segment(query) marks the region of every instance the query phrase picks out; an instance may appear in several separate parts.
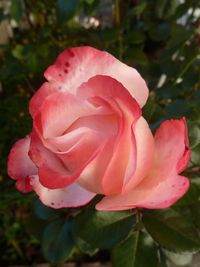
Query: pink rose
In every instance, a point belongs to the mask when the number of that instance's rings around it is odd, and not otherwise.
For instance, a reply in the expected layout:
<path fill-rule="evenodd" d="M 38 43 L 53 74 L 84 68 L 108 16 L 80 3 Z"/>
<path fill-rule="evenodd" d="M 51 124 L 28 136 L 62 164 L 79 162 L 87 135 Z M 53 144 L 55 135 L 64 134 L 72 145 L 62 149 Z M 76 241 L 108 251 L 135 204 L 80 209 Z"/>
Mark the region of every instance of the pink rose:
<path fill-rule="evenodd" d="M 17 142 L 11 150 L 8 161 L 8 173 L 15 180 L 18 190 L 24 192 L 35 191 L 44 204 L 55 208 L 68 207 L 75 207 L 87 204 L 97 193 L 105 196 L 95 207 L 99 210 L 122 210 L 137 207 L 156 209 L 168 207 L 185 194 L 190 184 L 186 177 L 179 175 L 186 167 L 190 157 L 190 151 L 188 145 L 187 128 L 184 118 L 180 120 L 168 120 L 162 124 L 153 136 L 146 121 L 141 114 L 141 109 L 148 98 L 148 89 L 145 82 L 136 70 L 122 63 L 109 54 L 90 47 L 79 47 L 67 50 L 60 54 L 55 63 L 46 70 L 45 75 L 47 80 L 31 99 L 30 104 L 30 112 L 33 119 L 33 130 L 31 134 Z"/>

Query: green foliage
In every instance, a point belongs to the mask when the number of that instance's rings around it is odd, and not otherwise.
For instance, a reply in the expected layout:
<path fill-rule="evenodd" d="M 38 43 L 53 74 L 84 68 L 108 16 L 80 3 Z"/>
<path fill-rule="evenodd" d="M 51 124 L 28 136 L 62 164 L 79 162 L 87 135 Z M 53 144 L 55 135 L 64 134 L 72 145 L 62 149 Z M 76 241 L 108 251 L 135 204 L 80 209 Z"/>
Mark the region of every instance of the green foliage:
<path fill-rule="evenodd" d="M 50 262 L 59 264 L 69 259 L 74 260 L 84 258 L 83 253 L 94 257 L 99 261 L 100 250 L 112 249 L 111 255 L 113 266 L 136 267 L 144 266 L 155 267 L 168 267 L 169 262 L 180 263 L 189 263 L 194 252 L 200 249 L 198 233 L 200 229 L 200 110 L 200 79 L 198 19 L 194 15 L 195 8 L 199 6 L 199 1 L 187 0 L 181 4 L 176 0 L 113 1 L 115 11 L 120 10 L 117 19 L 117 12 L 113 12 L 110 5 L 108 12 L 100 0 L 53 0 L 43 1 L 11 0 L 10 8 L 7 15 L 0 6 L 0 21 L 7 19 L 9 24 L 11 19 L 17 23 L 9 42 L 0 46 L 0 122 L 1 126 L 0 137 L 1 164 L 0 185 L 0 201 L 1 205 L 0 214 L 0 246 L 2 250 L 2 266 L 21 264 L 29 265 L 43 260 L 40 250 L 40 242 L 45 259 Z M 6 162 L 8 153 L 12 144 L 31 130 L 31 121 L 28 111 L 28 103 L 32 95 L 41 85 L 44 80 L 43 75 L 44 70 L 54 61 L 59 52 L 68 47 L 86 45 L 86 44 L 108 51 L 126 63 L 137 68 L 147 82 L 150 92 L 149 100 L 143 110 L 143 114 L 150 124 L 151 129 L 155 131 L 162 121 L 171 117 L 178 118 L 186 115 L 189 131 L 189 141 L 192 152 L 190 164 L 184 175 L 190 178 L 191 185 L 187 194 L 170 209 L 159 211 L 152 211 L 140 210 L 140 219 L 135 211 L 111 212 L 100 212 L 94 211 L 94 205 L 89 205 L 83 209 L 68 209 L 54 210 L 45 206 L 38 201 L 34 201 L 33 208 L 37 218 L 29 211 L 34 195 L 22 196 L 14 187 L 14 182 L 8 179 L 6 172 Z M 89 21 L 91 17 L 97 19 L 99 26 L 92 25 L 86 26 L 81 21 Z M 163 84 L 158 82 L 164 73 L 166 78 Z M 181 24 L 183 17 L 185 15 L 185 24 Z M 189 8 L 191 12 L 187 15 Z"/>
<path fill-rule="evenodd" d="M 60 220 L 54 221 L 48 224 L 43 233 L 42 246 L 43 254 L 47 261 L 54 263 L 64 262 L 67 258 L 68 259 L 71 254 L 74 247 L 74 241 L 73 241 L 71 229 L 72 229 L 72 222 L 69 220 L 66 221 L 61 219 Z"/>
<path fill-rule="evenodd" d="M 44 220 L 54 220 L 58 218 L 59 217 L 60 217 L 61 212 L 58 210 L 53 209 L 46 206 L 42 204 L 39 200 L 35 200 L 33 204 L 33 208 L 36 215 L 39 219 Z"/>
<path fill-rule="evenodd" d="M 13 0 L 11 1 L 11 5 L 10 12 L 11 18 L 15 19 L 17 22 L 21 22 L 20 21 L 22 18 L 23 13 L 22 2 L 21 0 Z"/>
<path fill-rule="evenodd" d="M 132 212 L 121 211 L 111 212 L 96 211 L 92 210 L 87 210 L 81 213 L 76 217 L 74 225 L 74 229 L 73 231 L 75 240 L 78 244 L 82 242 L 82 240 L 85 241 L 93 247 L 98 248 L 104 249 L 108 249 L 112 247 L 121 240 L 127 236 L 127 235 L 133 227 L 135 222 Z"/>
<path fill-rule="evenodd" d="M 73 17 L 74 16 L 79 5 L 80 0 L 57 0 L 57 8 L 58 18 L 60 22 L 64 22 L 69 19 Z"/>
<path fill-rule="evenodd" d="M 149 214 L 148 213 L 144 214 L 143 219 L 144 225 L 147 230 L 151 235 L 155 241 L 165 248 L 172 251 L 179 253 L 186 252 L 196 252 L 200 250 L 200 240 L 197 231 L 194 226 L 190 219 L 175 211 L 171 209 L 168 210 L 160 211 Z"/>
<path fill-rule="evenodd" d="M 153 240 L 147 233 L 137 230 L 136 231 L 131 233 L 129 236 L 113 249 L 112 254 L 112 263 L 114 267 L 122 267 L 120 266 L 129 267 L 142 267 L 148 264 L 149 267 L 154 267 L 158 266 L 158 262 L 159 262 L 157 249 L 155 244 Z"/>
<path fill-rule="evenodd" d="M 188 191 L 176 204 L 177 206 L 188 205 L 198 202 L 200 199 L 200 177 L 192 177 L 190 181 L 190 187 Z"/>

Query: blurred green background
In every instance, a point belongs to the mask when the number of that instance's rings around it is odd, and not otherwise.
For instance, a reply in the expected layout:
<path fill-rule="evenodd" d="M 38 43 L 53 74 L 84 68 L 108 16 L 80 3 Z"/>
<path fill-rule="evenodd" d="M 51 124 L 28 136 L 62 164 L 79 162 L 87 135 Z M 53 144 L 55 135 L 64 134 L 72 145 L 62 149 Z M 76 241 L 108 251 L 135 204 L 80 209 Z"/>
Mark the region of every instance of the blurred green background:
<path fill-rule="evenodd" d="M 163 120 L 169 117 L 178 118 L 185 115 L 190 126 L 193 153 L 190 165 L 191 172 L 200 177 L 200 119 L 200 63 L 199 59 L 200 45 L 200 21 L 199 14 L 200 2 L 196 0 L 132 0 L 126 1 L 90 0 L 0 0 L 0 7 L 0 242 L 1 254 L 0 265 L 5 266 L 12 264 L 23 264 L 45 262 L 41 249 L 41 238 L 46 222 L 36 217 L 41 217 L 37 209 L 32 209 L 33 202 L 37 205 L 34 194 L 23 195 L 16 190 L 13 181 L 6 175 L 6 162 L 9 151 L 13 143 L 27 134 L 31 131 L 31 121 L 28 111 L 28 103 L 31 97 L 44 81 L 43 72 L 52 63 L 61 51 L 72 46 L 89 45 L 109 52 L 124 62 L 136 68 L 140 72 L 147 82 L 150 90 L 150 97 L 143 111 L 144 115 L 154 131 Z M 88 260 L 79 251 L 75 251 L 71 258 L 79 261 Z M 94 257 L 101 260 L 110 258 L 105 252 Z"/>

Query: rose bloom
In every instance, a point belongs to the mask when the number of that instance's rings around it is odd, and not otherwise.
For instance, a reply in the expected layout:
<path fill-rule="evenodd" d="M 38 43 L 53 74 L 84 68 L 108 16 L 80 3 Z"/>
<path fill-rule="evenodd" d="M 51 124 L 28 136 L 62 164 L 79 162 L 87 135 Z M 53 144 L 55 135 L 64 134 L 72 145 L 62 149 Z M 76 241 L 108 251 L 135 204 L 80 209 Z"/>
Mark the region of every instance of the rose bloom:
<path fill-rule="evenodd" d="M 96 206 L 96 210 L 122 210 L 131 209 L 136 207 L 152 209 L 160 209 L 169 207 L 185 194 L 189 186 L 188 179 L 180 174 L 186 167 L 190 157 L 186 124 L 184 118 L 177 120 L 168 120 L 161 124 L 153 137 L 147 122 L 142 116 L 141 109 L 148 99 L 148 89 L 146 83 L 136 70 L 122 63 L 107 52 L 100 51 L 91 47 L 79 47 L 66 50 L 58 56 L 55 63 L 46 70 L 44 75 L 47 81 L 41 87 L 32 97 L 29 108 L 33 121 L 33 130 L 29 135 L 15 143 L 10 152 L 8 162 L 8 173 L 16 182 L 17 189 L 23 192 L 29 192 L 34 190 L 44 204 L 53 208 L 74 207 L 85 205 L 94 198 L 97 193 L 104 196 Z"/>

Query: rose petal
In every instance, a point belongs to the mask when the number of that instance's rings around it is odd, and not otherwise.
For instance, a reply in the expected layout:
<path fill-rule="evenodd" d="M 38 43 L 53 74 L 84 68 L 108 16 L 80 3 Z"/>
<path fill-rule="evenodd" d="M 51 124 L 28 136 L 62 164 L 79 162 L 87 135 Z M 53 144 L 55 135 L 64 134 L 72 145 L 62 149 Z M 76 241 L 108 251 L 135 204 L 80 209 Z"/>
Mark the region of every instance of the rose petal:
<path fill-rule="evenodd" d="M 46 98 L 41 107 L 39 112 L 37 114 L 34 119 L 34 127 L 37 131 L 41 137 L 45 139 L 62 135 L 65 133 L 72 123 L 81 117 L 94 114 L 99 112 L 98 108 L 95 107 L 89 103 L 78 98 L 71 94 L 67 92 L 60 91 Z"/>
<path fill-rule="evenodd" d="M 108 139 L 104 141 L 100 147 L 96 157 L 88 164 L 81 174 L 77 182 L 78 183 L 84 188 L 89 191 L 94 192 L 100 194 L 104 194 L 104 191 L 102 183 L 102 178 L 104 175 L 108 164 L 111 158 L 113 153 L 113 149 L 116 137 L 113 136 Z"/>
<path fill-rule="evenodd" d="M 61 160 L 53 153 L 43 146 L 43 145 L 40 139 L 35 131 L 33 131 L 31 135 L 31 141 L 29 155 L 38 168 L 38 171 L 40 182 L 42 185 L 50 189 L 64 188 L 74 182 L 75 180 L 79 175 L 80 170 L 79 170 L 75 173 L 71 174 L 67 168 L 63 165 Z"/>
<path fill-rule="evenodd" d="M 46 82 L 36 91 L 36 92 L 32 97 L 29 103 L 29 111 L 32 117 L 36 116 L 35 115 L 38 111 L 43 102 L 46 98 L 47 97 L 52 94 L 56 92 L 57 92 L 58 88 L 57 90 L 56 87 L 52 87 L 50 83 Z"/>
<path fill-rule="evenodd" d="M 93 115 L 82 117 L 76 120 L 68 129 L 64 135 L 56 137 L 48 138 L 47 140 L 48 144 L 51 144 L 51 151 L 58 152 L 65 152 L 70 149 L 70 148 L 81 140 L 85 138 L 87 139 L 88 134 L 94 133 L 94 134 L 98 135 L 98 139 L 96 143 L 98 144 L 100 143 L 102 139 L 107 138 L 111 135 L 116 133 L 117 131 L 117 121 L 116 116 L 115 116 L 111 114 L 95 114 L 97 115 Z"/>
<path fill-rule="evenodd" d="M 123 84 L 137 101 L 141 107 L 145 104 L 148 97 L 148 89 L 145 82 L 138 72 L 134 69 L 124 64 L 108 53 L 96 49 L 91 47 L 86 46 L 84 47 L 78 47 L 66 50 L 58 56 L 54 65 L 50 66 L 45 72 L 45 76 L 47 80 L 54 84 L 61 89 L 76 93 L 76 89 L 84 82 L 85 82 L 90 78 L 96 75 L 106 75 L 112 77 L 116 79 Z"/>
<path fill-rule="evenodd" d="M 97 204 L 96 208 L 100 210 L 119 210 L 128 209 L 136 207 L 150 208 L 156 209 L 169 207 L 185 194 L 189 187 L 189 182 L 186 177 L 178 175 L 180 168 L 180 161 L 183 160 L 186 168 L 186 158 L 188 164 L 189 156 L 188 158 L 189 151 L 187 145 L 187 130 L 185 127 L 185 123 L 184 118 L 180 120 L 173 120 L 165 121 L 156 132 L 155 137 L 155 159 L 153 168 L 143 181 L 131 191 L 127 194 L 105 197 L 101 202 Z M 184 157 L 186 153 L 188 157 Z"/>
<path fill-rule="evenodd" d="M 102 142 L 104 139 L 101 134 L 93 130 L 89 129 L 87 129 L 84 135 L 82 135 L 78 141 L 72 145 L 73 146 L 66 151 L 60 152 L 55 152 L 56 155 L 61 159 L 63 163 L 69 171 L 70 173 L 74 173 L 78 170 L 83 170 L 86 165 L 87 167 L 88 161 L 89 163 L 94 156 L 95 156 L 99 146 Z"/>
<path fill-rule="evenodd" d="M 148 173 L 151 167 L 153 162 L 154 148 L 154 139 L 150 129 L 146 121 L 143 117 L 140 117 L 140 118 L 137 122 L 134 129 L 133 130 L 135 135 L 137 151 L 137 165 L 136 170 L 133 176 L 127 184 L 125 184 L 124 183 L 123 194 L 131 190 L 132 189 L 141 182 Z"/>
<path fill-rule="evenodd" d="M 125 109 L 125 111 L 128 110 L 130 114 L 134 117 L 139 118 L 141 115 L 141 110 L 136 101 L 130 94 L 128 90 L 119 82 L 115 79 L 108 76 L 102 75 L 96 75 L 88 80 L 88 82 L 82 83 L 80 87 L 77 90 L 77 97 L 84 100 L 88 100 L 99 97 L 100 99 L 104 99 L 111 107 L 113 110 L 113 105 L 112 101 L 115 100 L 115 101 L 118 105 L 122 104 Z"/>
<path fill-rule="evenodd" d="M 85 205 L 92 200 L 95 196 L 95 194 L 87 191 L 77 184 L 75 183 L 65 188 L 59 189 L 49 189 L 43 186 L 39 181 L 39 180 L 38 176 L 32 176 L 31 179 L 31 184 L 34 190 L 38 195 L 41 201 L 47 206 L 54 208 L 76 207 L 82 206 Z"/>
<path fill-rule="evenodd" d="M 127 194 L 123 195 L 113 196 L 107 196 L 102 199 L 96 206 L 96 210 L 123 210 L 135 208 L 160 209 L 169 207 L 173 204 L 186 193 L 189 187 L 189 181 L 186 177 L 171 173 L 165 178 L 164 181 L 154 186 L 145 188 L 143 185 L 137 187 Z M 148 176 L 148 180 L 149 179 L 159 178 L 161 176 L 155 177 L 153 174 L 152 176 Z"/>
<path fill-rule="evenodd" d="M 14 144 L 10 152 L 8 159 L 8 175 L 15 180 L 17 180 L 16 185 L 17 189 L 23 192 L 28 192 L 32 191 L 32 188 L 30 184 L 29 176 L 37 174 L 37 168 L 33 162 L 29 159 L 28 153 L 30 146 L 30 138 L 31 137 L 27 136 L 25 138 L 21 139 Z"/>
<path fill-rule="evenodd" d="M 44 186 L 50 189 L 54 189 L 63 188 L 71 184 L 78 178 L 85 167 L 89 162 L 93 160 L 99 148 L 96 149 L 96 143 L 92 146 L 87 146 L 85 142 L 80 143 L 76 146 L 72 147 L 68 152 L 64 153 L 54 153 L 47 149 L 43 144 L 35 131 L 34 130 L 31 136 L 31 141 L 30 150 L 29 154 L 31 158 L 37 166 L 39 175 L 40 183 Z M 88 133 L 87 138 L 90 138 L 90 135 Z M 94 142 L 96 142 L 96 136 Z M 91 142 L 91 138 L 89 141 Z"/>
<path fill-rule="evenodd" d="M 103 194 L 112 194 L 121 192 L 124 183 L 128 183 L 129 179 L 134 175 L 136 164 L 136 153 L 135 140 L 134 135 L 132 129 L 133 126 L 141 115 L 141 111 L 137 103 L 131 96 L 124 86 L 116 80 L 107 76 L 98 75 L 88 80 L 88 82 L 83 84 L 79 87 L 77 92 L 77 96 L 83 99 L 90 99 L 97 98 L 101 99 L 109 104 L 115 113 L 118 117 L 119 123 L 118 121 L 119 126 L 111 158 L 105 157 L 109 160 L 105 169 L 104 170 L 104 174 L 102 178 L 102 182 Z M 88 184 L 84 174 L 83 185 L 80 178 L 79 181 L 84 187 L 84 182 L 88 189 Z M 100 186 L 98 185 L 95 191 L 96 192 L 100 191 Z M 103 173 L 100 166 L 100 170 L 95 173 Z M 105 167 L 105 163 L 103 160 L 103 164 Z M 90 175 L 94 177 L 91 173 Z M 110 151 L 108 154 L 110 155 Z"/>
<path fill-rule="evenodd" d="M 188 147 L 188 141 L 187 126 L 185 122 L 185 118 L 178 120 L 168 120 L 161 124 L 161 125 L 156 132 L 155 136 L 156 150 L 155 165 L 161 169 L 166 170 L 170 169 L 175 168 L 178 173 L 179 173 L 185 169 L 189 161 L 191 152 Z"/>
<path fill-rule="evenodd" d="M 132 125 L 136 121 L 132 120 L 132 124 L 131 123 L 128 118 L 126 118 L 127 113 L 122 119 L 118 134 L 116 138 L 113 150 L 113 153 L 111 158 L 105 171 L 102 181 L 102 185 L 104 190 L 104 194 L 109 194 L 120 193 L 123 189 L 123 185 L 129 182 L 130 178 L 132 177 L 135 172 L 136 167 L 137 155 L 135 139 L 134 135 L 132 131 Z"/>
<path fill-rule="evenodd" d="M 187 166 L 190 159 L 191 152 L 192 152 L 189 148 L 189 142 L 188 135 L 188 131 L 186 121 L 184 116 L 182 119 L 182 123 L 184 124 L 185 132 L 184 131 L 185 136 L 185 140 L 184 138 L 185 144 L 185 150 L 182 157 L 181 156 L 179 162 L 178 160 L 177 169 L 178 173 L 180 173 L 185 170 L 185 169 Z"/>

